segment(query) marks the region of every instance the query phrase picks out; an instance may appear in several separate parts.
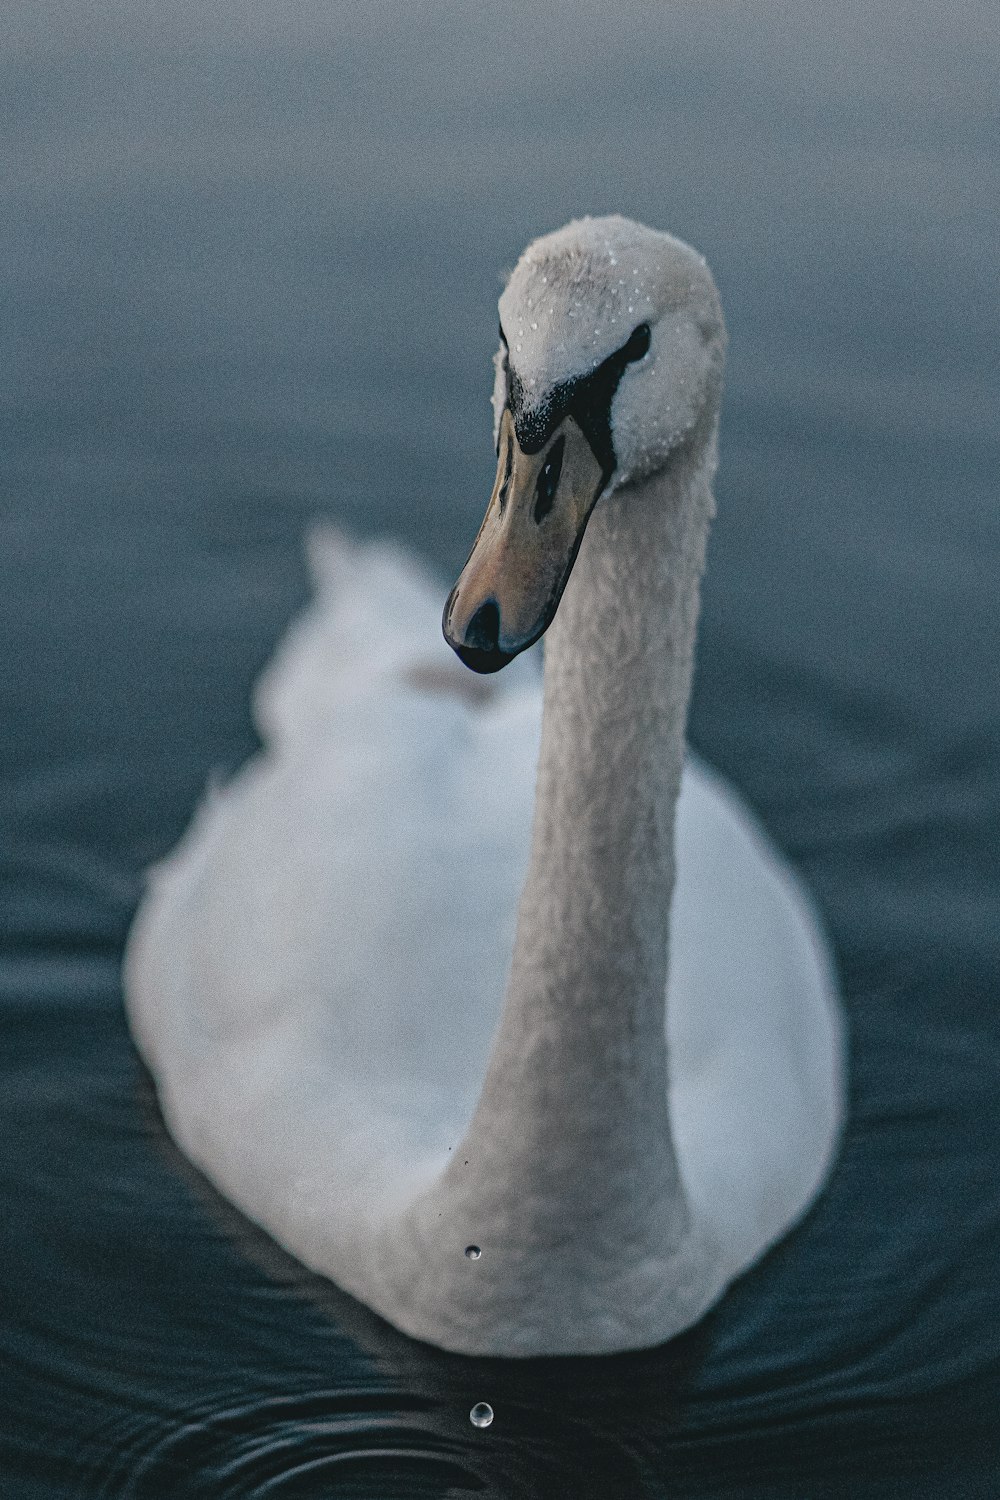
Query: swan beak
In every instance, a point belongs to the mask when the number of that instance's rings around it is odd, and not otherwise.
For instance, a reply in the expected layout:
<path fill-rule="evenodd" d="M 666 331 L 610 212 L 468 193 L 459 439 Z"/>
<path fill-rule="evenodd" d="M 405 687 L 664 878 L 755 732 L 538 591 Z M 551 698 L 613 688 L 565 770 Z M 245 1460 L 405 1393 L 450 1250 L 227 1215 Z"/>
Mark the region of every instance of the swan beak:
<path fill-rule="evenodd" d="M 483 674 L 497 671 L 539 638 L 552 621 L 578 551 L 591 512 L 608 479 L 578 423 L 569 415 L 562 420 L 538 451 L 528 454 L 518 444 L 511 412 L 507 408 L 501 421 L 497 475 L 487 511 L 467 562 L 444 607 L 443 628 L 445 638 L 465 664 Z"/>

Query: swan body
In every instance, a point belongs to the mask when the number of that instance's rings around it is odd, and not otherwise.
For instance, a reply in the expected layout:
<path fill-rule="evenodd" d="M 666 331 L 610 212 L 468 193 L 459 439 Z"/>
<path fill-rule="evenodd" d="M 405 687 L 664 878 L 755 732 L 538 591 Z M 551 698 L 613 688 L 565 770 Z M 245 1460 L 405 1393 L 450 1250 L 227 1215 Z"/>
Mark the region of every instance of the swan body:
<path fill-rule="evenodd" d="M 617 219 L 583 221 L 531 246 L 500 303 L 504 322 L 529 327 L 544 295 L 550 323 L 497 358 L 498 480 L 483 529 L 445 613 L 445 636 L 469 665 L 492 672 L 548 627 L 544 686 L 530 657 L 494 677 L 472 676 L 441 643 L 439 593 L 418 564 L 387 544 L 355 545 L 326 530 L 311 538 L 314 596 L 255 689 L 263 751 L 202 807 L 178 849 L 153 872 L 126 951 L 127 1012 L 173 1137 L 217 1187 L 291 1252 L 412 1335 L 463 1353 L 517 1355 L 612 1352 L 655 1344 L 687 1327 L 806 1210 L 828 1173 L 843 1112 L 842 1026 L 827 952 L 804 892 L 732 789 L 682 750 L 700 574 L 710 512 L 722 336 L 712 282 L 700 259 L 679 242 Z M 573 302 L 588 306 L 583 387 L 579 336 L 566 331 Z M 606 446 L 600 403 L 613 378 Z M 626 307 L 641 336 L 613 326 Z M 628 386 L 634 362 L 649 390 Z"/>

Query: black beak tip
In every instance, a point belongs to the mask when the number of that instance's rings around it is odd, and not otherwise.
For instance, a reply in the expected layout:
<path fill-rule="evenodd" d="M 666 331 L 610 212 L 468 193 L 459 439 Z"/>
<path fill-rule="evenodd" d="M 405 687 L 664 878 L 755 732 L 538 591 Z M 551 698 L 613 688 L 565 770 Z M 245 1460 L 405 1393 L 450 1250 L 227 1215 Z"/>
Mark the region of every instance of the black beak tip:
<path fill-rule="evenodd" d="M 488 650 L 462 645 L 453 647 L 461 661 L 475 672 L 484 675 L 497 672 L 507 665 L 513 659 L 514 653 L 508 653 L 498 649 Z"/>
<path fill-rule="evenodd" d="M 504 651 L 499 645 L 500 614 L 497 602 L 490 597 L 477 610 L 468 624 L 462 638 L 457 638 L 451 628 L 450 617 L 454 596 L 454 592 L 447 601 L 442 622 L 445 639 L 465 665 L 480 674 L 490 674 L 499 671 L 511 661 L 516 653 Z"/>

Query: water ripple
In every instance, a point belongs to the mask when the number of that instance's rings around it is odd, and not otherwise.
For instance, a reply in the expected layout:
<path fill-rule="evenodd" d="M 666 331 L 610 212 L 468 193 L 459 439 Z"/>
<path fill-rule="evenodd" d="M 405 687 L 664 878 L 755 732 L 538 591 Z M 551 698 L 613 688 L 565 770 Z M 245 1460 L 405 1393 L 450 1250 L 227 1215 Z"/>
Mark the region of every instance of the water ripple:
<path fill-rule="evenodd" d="M 130 1458 L 130 1472 L 112 1475 L 104 1491 L 127 1500 L 155 1500 L 182 1493 L 186 1500 L 238 1498 L 248 1500 L 313 1496 L 335 1483 L 337 1494 L 401 1495 L 482 1493 L 485 1483 L 466 1466 L 460 1453 L 432 1429 L 427 1417 L 434 1403 L 418 1397 L 356 1390 L 348 1395 L 330 1392 L 258 1401 L 187 1421 L 156 1443 L 141 1459 Z"/>

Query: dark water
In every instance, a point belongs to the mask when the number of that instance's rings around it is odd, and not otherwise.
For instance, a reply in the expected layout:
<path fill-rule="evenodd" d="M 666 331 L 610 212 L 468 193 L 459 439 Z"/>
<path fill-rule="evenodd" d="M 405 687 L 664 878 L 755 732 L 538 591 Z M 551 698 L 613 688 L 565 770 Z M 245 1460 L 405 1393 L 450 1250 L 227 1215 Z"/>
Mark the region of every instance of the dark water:
<path fill-rule="evenodd" d="M 0 524 L 0 1006 L 0 1495 L 20 1500 L 91 1497 L 541 1496 L 994 1497 L 1000 1490 L 1000 927 L 1000 662 L 997 380 L 997 23 L 992 5 L 745 3 L 353 6 L 87 3 L 56 8 L 8 0 L 3 13 L 3 509 Z M 839 950 L 852 1024 L 852 1116 L 833 1183 L 811 1216 L 690 1335 L 645 1356 L 507 1365 L 447 1357 L 412 1343 L 299 1269 L 209 1192 L 166 1141 L 123 1025 L 116 963 L 145 864 L 176 840 L 209 773 L 231 769 L 252 749 L 246 690 L 305 591 L 299 537 L 310 516 L 329 512 L 360 532 L 392 531 L 449 572 L 463 559 L 492 478 L 488 392 L 499 276 L 529 238 L 581 212 L 614 209 L 676 231 L 706 252 L 724 293 L 732 340 L 720 483 L 692 725 L 694 743 L 740 785 L 813 885 Z M 485 1432 L 467 1420 L 481 1398 L 497 1410 Z"/>

